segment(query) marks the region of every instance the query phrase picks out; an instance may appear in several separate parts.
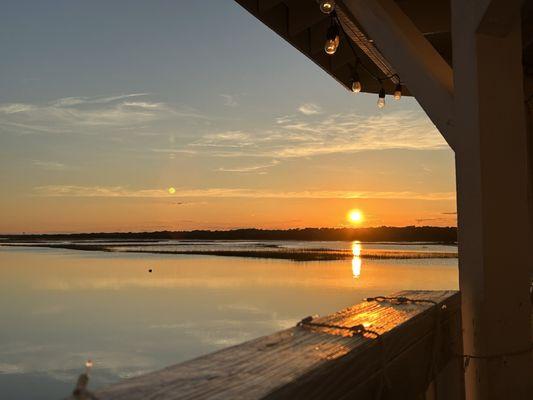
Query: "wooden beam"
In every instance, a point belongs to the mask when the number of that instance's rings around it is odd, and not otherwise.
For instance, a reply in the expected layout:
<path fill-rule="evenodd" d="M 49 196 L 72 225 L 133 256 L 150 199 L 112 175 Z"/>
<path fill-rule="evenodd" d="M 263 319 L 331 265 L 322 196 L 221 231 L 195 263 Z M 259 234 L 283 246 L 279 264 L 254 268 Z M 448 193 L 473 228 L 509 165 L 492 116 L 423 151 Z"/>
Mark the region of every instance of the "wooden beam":
<path fill-rule="evenodd" d="M 329 24 L 329 18 L 321 12 L 317 4 L 308 0 L 291 0 L 286 2 L 289 9 L 289 36 L 294 36 L 304 31 L 308 28 L 320 22 L 325 21 Z"/>
<path fill-rule="evenodd" d="M 397 0 L 397 4 L 402 10 L 413 22 L 419 31 L 424 35 L 446 32 L 450 32 L 451 28 L 450 11 L 450 4 L 449 0 Z"/>
<path fill-rule="evenodd" d="M 265 12 L 278 5 L 284 1 L 282 0 L 252 0 L 258 3 L 258 9 L 259 13 Z"/>
<path fill-rule="evenodd" d="M 487 2 L 485 0 L 480 8 L 482 15 L 481 20 L 477 29 L 477 33 L 499 37 L 507 36 L 514 25 L 521 19 L 521 8 L 524 1 L 522 0 L 491 0 Z"/>
<path fill-rule="evenodd" d="M 394 65 L 395 69 L 442 134 L 450 146 L 454 149 L 458 140 L 453 129 L 453 76 L 452 69 L 393 0 L 377 0 L 373 1 L 359 0 L 347 0 L 342 3 L 374 41 L 381 52 L 390 63 Z"/>
<path fill-rule="evenodd" d="M 433 375 L 430 371 L 438 372 L 451 365 L 457 392 L 461 391 L 460 367 L 461 359 L 454 357 L 453 353 L 461 353 L 460 340 L 460 298 L 456 291 L 410 291 L 395 294 L 416 299 L 435 301 L 437 305 L 426 303 L 395 304 L 388 302 L 365 302 L 326 317 L 316 319 L 312 322 L 349 327 L 364 324 L 381 336 L 369 333 L 352 336 L 349 330 L 312 326 L 295 327 L 152 373 L 123 381 L 95 393 L 100 400 L 181 399 L 276 399 L 373 398 L 378 390 L 384 389 L 394 394 L 394 399 L 411 400 L 424 393 Z M 453 394 L 448 400 L 461 400 Z"/>

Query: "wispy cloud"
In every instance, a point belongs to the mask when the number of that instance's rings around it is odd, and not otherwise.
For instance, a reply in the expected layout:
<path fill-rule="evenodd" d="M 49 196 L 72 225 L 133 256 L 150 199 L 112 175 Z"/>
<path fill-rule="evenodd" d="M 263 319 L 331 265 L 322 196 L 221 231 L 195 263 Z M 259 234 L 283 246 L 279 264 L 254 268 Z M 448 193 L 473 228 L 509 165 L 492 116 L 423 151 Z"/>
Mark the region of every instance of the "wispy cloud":
<path fill-rule="evenodd" d="M 172 105 L 162 102 L 156 102 L 149 99 L 149 93 L 133 93 L 114 96 L 100 97 L 70 97 L 62 98 L 45 103 L 34 104 L 24 103 L 8 103 L 0 104 L 0 129 L 14 131 L 18 133 L 54 133 L 77 132 L 100 132 L 102 128 L 119 128 L 138 127 L 150 122 L 164 119 L 177 118 L 209 119 L 209 118 L 190 106 L 182 105 Z"/>
<path fill-rule="evenodd" d="M 224 132 L 220 132 L 204 136 L 205 139 L 209 139 L 221 141 L 245 141 L 247 140 L 251 137 L 248 133 L 240 131 L 226 131 Z"/>
<path fill-rule="evenodd" d="M 281 163 L 277 160 L 273 160 L 269 163 L 252 165 L 236 167 L 221 167 L 217 169 L 217 171 L 226 172 L 233 172 L 242 173 L 257 172 L 259 171 L 264 172 L 264 170 L 275 166 Z"/>
<path fill-rule="evenodd" d="M 206 201 L 193 201 L 191 202 L 175 202 L 171 204 L 178 206 L 189 207 L 195 206 L 206 205 L 210 203 Z"/>
<path fill-rule="evenodd" d="M 0 113 L 6 114 L 7 115 L 21 113 L 31 111 L 33 108 L 33 106 L 29 104 L 15 103 L 11 103 L 9 104 L 5 104 L 0 106 Z"/>
<path fill-rule="evenodd" d="M 194 155 L 198 153 L 196 150 L 180 148 L 154 148 L 149 150 L 155 153 L 162 153 L 177 154 L 181 154 Z"/>
<path fill-rule="evenodd" d="M 65 164 L 53 161 L 49 161 L 33 160 L 31 164 L 35 166 L 38 168 L 45 170 L 52 170 L 50 171 L 59 170 L 63 170 L 67 168 Z"/>
<path fill-rule="evenodd" d="M 237 130 L 231 130 L 229 131 L 225 131 L 206 134 L 198 140 L 195 141 L 189 144 L 190 146 L 203 147 L 214 147 L 237 148 L 247 147 L 253 145 L 253 139 L 251 134 Z"/>
<path fill-rule="evenodd" d="M 457 212 L 441 212 L 437 214 L 430 214 L 426 216 L 416 219 L 416 224 L 422 225 L 426 224 L 439 225 L 444 225 L 453 226 L 457 225 Z"/>
<path fill-rule="evenodd" d="M 322 111 L 321 107 L 315 104 L 311 103 L 306 103 L 304 104 L 303 104 L 298 107 L 298 111 L 305 115 L 311 115 L 320 114 Z"/>
<path fill-rule="evenodd" d="M 176 187 L 176 193 L 171 195 L 164 189 L 131 189 L 121 186 L 87 186 L 65 185 L 49 185 L 34 188 L 34 194 L 38 196 L 57 197 L 113 197 L 136 198 L 170 198 L 174 197 L 181 198 L 189 197 L 200 198 L 246 198 L 315 199 L 400 199 L 423 200 L 455 200 L 455 192 L 421 192 L 403 191 L 399 192 L 383 191 L 351 191 L 329 190 L 289 191 L 276 191 L 264 189 L 230 188 L 182 188 Z"/>
<path fill-rule="evenodd" d="M 220 98 L 221 96 L 223 100 L 225 106 L 231 107 L 235 107 L 239 105 L 237 99 L 235 95 L 225 94 L 220 94 Z"/>
<path fill-rule="evenodd" d="M 142 109 L 155 110 L 157 109 L 164 108 L 164 104 L 162 103 L 139 102 L 138 102 L 123 102 L 122 105 L 126 107 L 134 107 Z"/>
<path fill-rule="evenodd" d="M 329 116 L 319 121 L 308 122 L 294 121 L 282 124 L 283 128 L 298 138 L 300 143 L 290 146 L 286 146 L 280 153 L 280 157 L 298 157 L 322 154 L 341 153 L 369 150 L 390 149 L 432 149 L 445 148 L 446 144 L 442 138 L 428 120 L 413 112 L 398 112 L 376 116 L 363 116 L 355 114 L 338 114 Z"/>
<path fill-rule="evenodd" d="M 456 218 L 448 218 L 436 217 L 434 218 L 420 218 L 415 220 L 417 224 L 429 224 L 433 225 L 437 224 L 442 225 L 440 224 L 450 225 L 454 225 L 458 224 Z"/>
<path fill-rule="evenodd" d="M 280 159 L 293 158 L 342 153 L 352 153 L 371 150 L 398 149 L 424 150 L 447 149 L 447 144 L 430 121 L 419 113 L 406 111 L 375 115 L 361 115 L 354 113 L 341 113 L 314 118 L 313 121 L 293 115 L 278 117 L 270 128 L 245 132 L 241 131 L 230 131 L 207 134 L 188 145 L 204 149 L 198 150 L 213 156 L 226 157 L 259 157 Z"/>
<path fill-rule="evenodd" d="M 79 105 L 84 104 L 104 104 L 130 98 L 141 97 L 150 95 L 150 93 L 132 93 L 128 94 L 124 94 L 115 96 L 99 97 L 85 97 L 85 96 L 61 98 L 51 102 L 51 104 L 60 107 L 66 107 Z"/>
<path fill-rule="evenodd" d="M 293 115 L 285 115 L 276 118 L 276 123 L 279 124 L 285 124 L 291 121 L 294 117 Z"/>

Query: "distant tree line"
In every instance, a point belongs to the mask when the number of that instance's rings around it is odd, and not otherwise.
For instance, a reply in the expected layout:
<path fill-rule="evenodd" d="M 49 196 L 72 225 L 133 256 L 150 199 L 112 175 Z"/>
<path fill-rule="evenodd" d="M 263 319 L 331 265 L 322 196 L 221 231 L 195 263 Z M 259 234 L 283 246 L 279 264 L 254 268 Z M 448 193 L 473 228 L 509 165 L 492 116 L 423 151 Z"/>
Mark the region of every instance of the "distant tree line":
<path fill-rule="evenodd" d="M 291 240 L 314 241 L 350 241 L 357 240 L 369 242 L 389 241 L 394 242 L 430 242 L 453 243 L 457 242 L 457 227 L 449 227 L 417 226 L 395 227 L 382 226 L 369 228 L 308 228 L 283 230 L 247 229 L 220 230 L 167 231 L 145 232 L 81 233 L 71 234 L 39 234 L 3 235 L 0 240 L 9 241 L 75 240 L 166 240 L 170 239 L 181 240 Z"/>

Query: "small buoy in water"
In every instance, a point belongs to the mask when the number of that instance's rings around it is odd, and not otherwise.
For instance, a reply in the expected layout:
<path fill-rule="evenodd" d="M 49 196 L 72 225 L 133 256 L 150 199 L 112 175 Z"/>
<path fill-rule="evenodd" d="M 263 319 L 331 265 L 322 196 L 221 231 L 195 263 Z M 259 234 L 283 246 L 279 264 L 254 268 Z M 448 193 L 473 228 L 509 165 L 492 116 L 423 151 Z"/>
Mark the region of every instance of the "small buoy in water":
<path fill-rule="evenodd" d="M 148 273 L 152 273 L 152 269 L 147 270 L 150 272 Z"/>
<path fill-rule="evenodd" d="M 85 375 L 89 375 L 89 373 L 91 370 L 93 366 L 93 361 L 90 359 L 88 359 L 85 364 L 86 369 L 85 373 L 87 374 Z"/>

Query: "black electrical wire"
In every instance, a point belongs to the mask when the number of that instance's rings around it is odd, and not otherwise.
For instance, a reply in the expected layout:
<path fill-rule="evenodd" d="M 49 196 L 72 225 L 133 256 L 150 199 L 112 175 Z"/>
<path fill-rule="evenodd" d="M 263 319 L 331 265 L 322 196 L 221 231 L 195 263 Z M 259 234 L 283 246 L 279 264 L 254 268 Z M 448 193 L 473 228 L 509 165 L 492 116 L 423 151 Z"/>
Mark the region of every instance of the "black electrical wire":
<path fill-rule="evenodd" d="M 400 76 L 396 73 L 391 74 L 385 76 L 381 78 L 377 76 L 373 73 L 363 64 L 354 47 L 351 38 L 347 34 L 344 29 L 340 20 L 337 14 L 334 10 L 332 14 L 333 19 L 334 18 L 350 48 L 356 60 L 356 67 L 359 65 L 375 80 L 381 84 L 386 80 L 391 79 L 395 76 L 397 78 L 399 83 L 401 84 Z"/>

